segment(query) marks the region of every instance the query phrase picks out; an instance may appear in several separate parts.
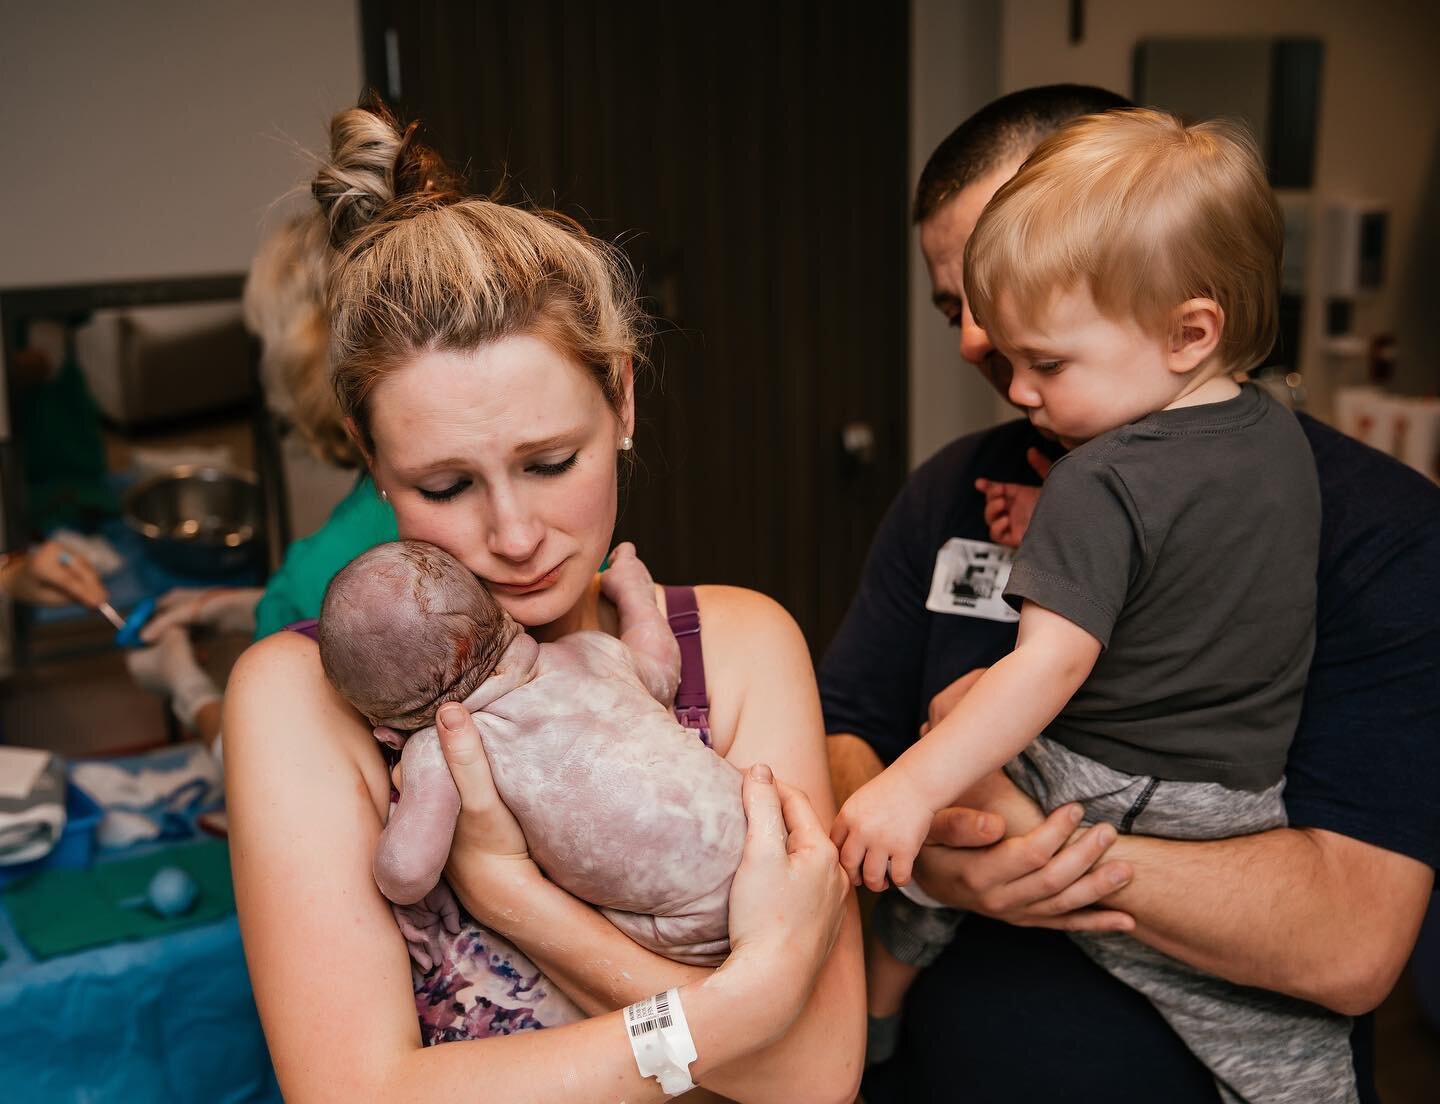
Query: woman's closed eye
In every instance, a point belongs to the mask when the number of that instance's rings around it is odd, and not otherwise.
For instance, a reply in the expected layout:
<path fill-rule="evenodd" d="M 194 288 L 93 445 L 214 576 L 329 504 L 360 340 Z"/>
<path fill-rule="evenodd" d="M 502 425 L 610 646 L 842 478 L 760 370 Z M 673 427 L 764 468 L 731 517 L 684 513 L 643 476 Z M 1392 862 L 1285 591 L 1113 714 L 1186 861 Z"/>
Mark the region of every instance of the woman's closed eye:
<path fill-rule="evenodd" d="M 1039 361 L 1032 364 L 1032 369 L 1037 372 L 1045 374 L 1054 374 L 1063 368 L 1064 362 L 1059 360 L 1048 360 L 1046 361 Z"/>
<path fill-rule="evenodd" d="M 543 476 L 555 476 L 565 473 L 575 466 L 578 460 L 578 450 L 565 459 L 555 463 L 539 463 L 528 465 L 526 471 Z"/>
<path fill-rule="evenodd" d="M 448 501 L 454 498 L 470 485 L 470 480 L 460 480 L 447 487 L 439 490 L 433 490 L 422 487 L 416 487 L 422 497 L 429 501 L 436 502 Z"/>

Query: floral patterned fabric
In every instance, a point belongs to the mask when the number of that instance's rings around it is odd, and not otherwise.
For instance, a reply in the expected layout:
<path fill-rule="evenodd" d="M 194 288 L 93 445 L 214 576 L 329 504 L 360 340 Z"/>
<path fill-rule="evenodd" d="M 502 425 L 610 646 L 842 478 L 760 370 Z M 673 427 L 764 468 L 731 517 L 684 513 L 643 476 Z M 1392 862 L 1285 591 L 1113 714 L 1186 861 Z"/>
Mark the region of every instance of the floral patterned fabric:
<path fill-rule="evenodd" d="M 410 947 L 412 976 L 416 1007 L 424 1045 L 514 1033 L 568 1023 L 584 1018 L 583 1013 L 512 944 L 484 928 L 466 913 L 444 880 L 422 901 L 410 906 L 391 906 L 396 920 Z"/>

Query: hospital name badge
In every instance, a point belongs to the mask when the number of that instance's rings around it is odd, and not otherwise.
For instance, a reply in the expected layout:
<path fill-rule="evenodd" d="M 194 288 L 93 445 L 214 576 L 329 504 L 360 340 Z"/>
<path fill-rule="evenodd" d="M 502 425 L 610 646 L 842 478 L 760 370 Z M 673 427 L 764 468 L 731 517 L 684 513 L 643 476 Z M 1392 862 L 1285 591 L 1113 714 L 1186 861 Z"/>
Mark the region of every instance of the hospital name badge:
<path fill-rule="evenodd" d="M 1002 595 L 1009 576 L 1014 556 L 1014 549 L 987 542 L 962 538 L 951 538 L 938 552 L 926 607 L 929 611 L 1012 623 L 1019 620 L 1019 613 L 1005 601 Z"/>

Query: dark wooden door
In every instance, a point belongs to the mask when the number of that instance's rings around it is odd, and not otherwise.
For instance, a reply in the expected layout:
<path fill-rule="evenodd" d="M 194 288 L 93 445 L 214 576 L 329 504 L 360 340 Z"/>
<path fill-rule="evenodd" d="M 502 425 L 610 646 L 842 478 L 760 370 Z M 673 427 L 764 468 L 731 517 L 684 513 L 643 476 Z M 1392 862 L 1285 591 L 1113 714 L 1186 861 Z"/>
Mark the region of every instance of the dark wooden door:
<path fill-rule="evenodd" d="M 529 3 L 367 0 L 362 4 L 367 77 L 407 118 L 420 118 L 433 144 L 485 191 L 506 178 L 510 196 L 560 208 L 624 247 L 641 273 L 658 326 L 650 383 L 642 389 L 637 440 L 640 467 L 622 497 L 620 536 L 634 540 L 658 579 L 734 583 L 769 593 L 794 613 L 816 653 L 828 642 L 853 592 L 871 535 L 906 471 L 907 5 L 803 2 L 720 4 L 538 0 Z"/>

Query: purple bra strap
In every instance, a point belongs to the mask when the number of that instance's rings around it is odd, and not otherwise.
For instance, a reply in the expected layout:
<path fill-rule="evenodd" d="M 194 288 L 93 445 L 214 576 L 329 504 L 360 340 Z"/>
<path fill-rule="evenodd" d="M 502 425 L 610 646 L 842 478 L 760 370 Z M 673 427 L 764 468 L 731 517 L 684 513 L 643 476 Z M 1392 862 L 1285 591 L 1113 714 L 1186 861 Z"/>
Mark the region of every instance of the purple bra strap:
<path fill-rule="evenodd" d="M 318 642 L 318 620 L 313 618 L 295 622 L 284 627 L 284 631 L 294 631 Z"/>
<path fill-rule="evenodd" d="M 709 723 L 709 704 L 704 671 L 700 621 L 694 588 L 686 586 L 665 586 L 665 592 L 669 623 L 679 645 L 681 656 L 681 676 L 676 695 L 674 711 L 678 721 L 685 727 L 697 730 L 708 747 L 710 742 Z"/>

